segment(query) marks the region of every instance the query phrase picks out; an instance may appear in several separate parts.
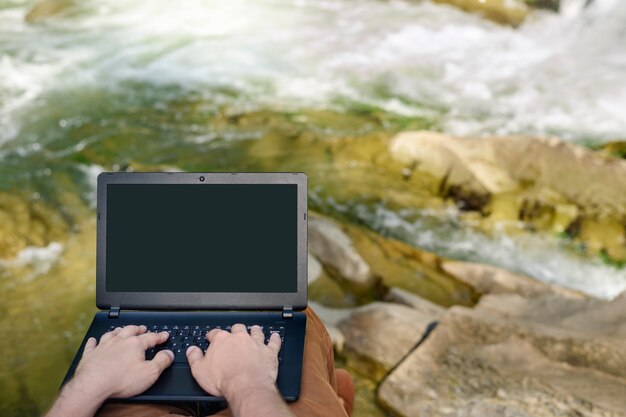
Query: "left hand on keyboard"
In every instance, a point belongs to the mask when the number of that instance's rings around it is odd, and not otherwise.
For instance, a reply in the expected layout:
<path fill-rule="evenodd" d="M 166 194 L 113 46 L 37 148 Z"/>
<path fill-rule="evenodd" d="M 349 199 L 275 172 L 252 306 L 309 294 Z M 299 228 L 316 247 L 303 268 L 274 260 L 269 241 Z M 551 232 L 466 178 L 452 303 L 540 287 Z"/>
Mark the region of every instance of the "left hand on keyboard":
<path fill-rule="evenodd" d="M 108 398 L 127 398 L 142 393 L 155 383 L 162 372 L 171 365 L 174 357 L 173 351 L 165 350 L 159 351 L 152 360 L 146 360 L 145 355 L 146 350 L 166 341 L 170 335 L 166 332 L 154 333 L 147 333 L 147 327 L 130 325 L 123 328 L 117 328 L 104 334 L 98 343 L 95 338 L 90 338 L 86 343 L 83 355 L 75 373 L 74 380 L 80 381 L 85 388 L 100 393 Z"/>

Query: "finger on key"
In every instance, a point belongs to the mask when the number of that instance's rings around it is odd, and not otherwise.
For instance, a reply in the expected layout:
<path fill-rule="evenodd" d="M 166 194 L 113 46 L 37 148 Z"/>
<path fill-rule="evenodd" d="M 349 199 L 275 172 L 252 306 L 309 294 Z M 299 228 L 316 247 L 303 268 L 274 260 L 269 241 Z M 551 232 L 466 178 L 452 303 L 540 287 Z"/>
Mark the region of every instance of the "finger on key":
<path fill-rule="evenodd" d="M 281 339 L 278 333 L 272 333 L 270 337 L 270 339 L 267 345 L 277 356 L 280 351 L 281 345 Z"/>
<path fill-rule="evenodd" d="M 250 330 L 250 334 L 255 341 L 261 344 L 264 344 L 264 334 L 260 326 L 256 325 L 253 325 Z"/>
<path fill-rule="evenodd" d="M 115 336 L 117 336 L 122 329 L 121 327 L 118 327 L 114 329 L 113 330 L 106 333 L 101 337 L 100 342 L 101 343 L 105 342 L 111 339 Z"/>
<path fill-rule="evenodd" d="M 143 325 L 138 326 L 134 325 L 128 325 L 123 328 L 119 334 L 119 336 L 124 337 L 134 336 L 142 334 L 146 332 L 147 331 L 147 327 Z"/>
<path fill-rule="evenodd" d="M 149 333 L 145 333 L 138 336 L 142 343 L 145 349 L 148 349 L 157 345 L 166 342 L 169 337 L 169 332 L 163 332 L 155 333 L 151 332 Z"/>
<path fill-rule="evenodd" d="M 228 335 L 228 332 L 225 331 L 220 329 L 211 329 L 213 330 L 209 331 L 206 337 L 209 342 L 212 343 L 219 338 L 222 338 Z"/>
<path fill-rule="evenodd" d="M 238 324 L 233 325 L 231 329 L 231 333 L 233 334 L 240 333 L 244 332 L 247 333 L 247 329 L 246 326 L 240 323 L 236 323 Z"/>
<path fill-rule="evenodd" d="M 201 349 L 196 346 L 192 345 L 186 350 L 186 354 L 188 362 L 193 371 L 196 365 L 196 363 L 204 357 L 204 355 Z M 220 329 L 215 329 L 218 330 Z"/>

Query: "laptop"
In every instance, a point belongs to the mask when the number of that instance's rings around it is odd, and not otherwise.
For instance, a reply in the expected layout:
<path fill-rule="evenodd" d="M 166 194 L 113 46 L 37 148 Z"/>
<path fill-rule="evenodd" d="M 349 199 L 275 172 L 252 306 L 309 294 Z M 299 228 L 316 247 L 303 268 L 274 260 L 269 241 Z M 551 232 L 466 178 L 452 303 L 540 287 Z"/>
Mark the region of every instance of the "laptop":
<path fill-rule="evenodd" d="M 307 303 L 307 176 L 302 173 L 101 173 L 97 182 L 97 242 L 96 301 L 99 308 L 64 379 L 64 384 L 73 376 L 88 337 L 98 339 L 107 331 L 128 325 L 146 325 L 149 331 L 169 331 L 168 343 L 145 352 L 148 360 L 159 350 L 167 348 L 175 352 L 175 361 L 150 389 L 128 400 L 136 401 L 224 401 L 207 393 L 193 380 L 185 355 L 188 346 L 194 344 L 207 351 L 206 332 L 215 328 L 227 330 L 235 323 L 262 326 L 268 340 L 271 333 L 278 332 L 283 340 L 279 361 L 277 386 L 285 401 L 295 401 L 299 397 L 306 322 L 305 310 Z"/>

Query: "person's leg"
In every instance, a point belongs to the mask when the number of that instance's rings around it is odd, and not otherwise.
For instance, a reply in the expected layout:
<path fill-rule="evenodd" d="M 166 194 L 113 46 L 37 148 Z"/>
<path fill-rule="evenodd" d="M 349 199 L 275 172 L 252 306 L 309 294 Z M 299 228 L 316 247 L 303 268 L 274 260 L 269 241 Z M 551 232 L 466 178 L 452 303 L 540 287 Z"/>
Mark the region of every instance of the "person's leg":
<path fill-rule="evenodd" d="M 355 395 L 355 389 L 352 377 L 348 371 L 344 369 L 335 369 L 336 382 L 337 386 L 337 395 L 341 398 L 344 407 L 346 411 L 349 416 L 351 415 L 354 407 Z"/>
<path fill-rule="evenodd" d="M 334 356 L 331 339 L 319 317 L 308 307 L 305 311 L 307 318 L 306 331 L 300 397 L 296 402 L 289 403 L 290 410 L 298 417 L 344 417 L 348 416 L 337 391 L 338 387 L 334 367 Z M 228 408 L 216 414 L 218 416 L 231 416 L 230 410 Z M 344 397 L 353 398 L 354 392 L 351 397 L 347 392 Z"/>
<path fill-rule="evenodd" d="M 95 417 L 183 417 L 196 416 L 195 407 L 190 405 L 176 404 L 132 403 L 105 403 L 98 411 Z"/>

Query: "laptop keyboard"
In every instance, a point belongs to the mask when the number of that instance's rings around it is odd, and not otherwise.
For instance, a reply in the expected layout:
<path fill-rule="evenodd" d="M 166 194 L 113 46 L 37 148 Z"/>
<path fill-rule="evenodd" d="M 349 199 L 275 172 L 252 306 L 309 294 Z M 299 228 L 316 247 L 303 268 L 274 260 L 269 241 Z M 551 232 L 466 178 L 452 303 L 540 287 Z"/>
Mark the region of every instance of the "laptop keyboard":
<path fill-rule="evenodd" d="M 171 335 L 166 342 L 146 351 L 146 359 L 151 360 L 159 351 L 168 349 L 174 352 L 175 357 L 174 362 L 183 362 L 187 363 L 186 354 L 187 347 L 194 345 L 206 352 L 209 343 L 206 339 L 207 332 L 214 329 L 220 329 L 231 332 L 231 325 L 224 326 L 176 325 L 150 325 L 146 326 L 149 332 L 161 332 L 166 331 Z M 286 330 L 285 326 L 260 326 L 263 331 L 266 345 L 272 333 L 278 333 L 281 338 L 281 348 L 278 357 L 279 361 L 282 361 L 283 350 L 285 343 L 285 338 Z M 117 326 L 110 326 L 109 331 L 113 330 Z M 252 325 L 247 325 L 248 333 Z"/>

